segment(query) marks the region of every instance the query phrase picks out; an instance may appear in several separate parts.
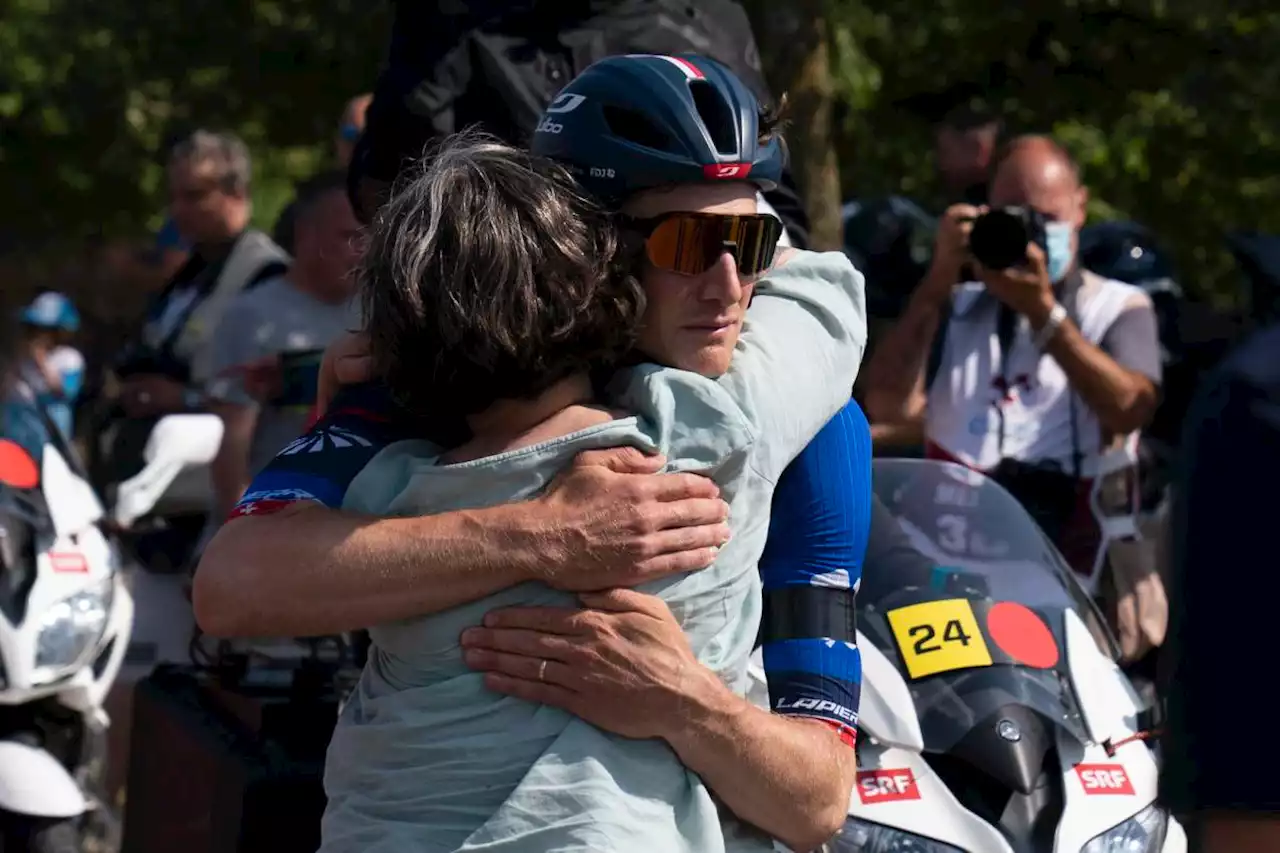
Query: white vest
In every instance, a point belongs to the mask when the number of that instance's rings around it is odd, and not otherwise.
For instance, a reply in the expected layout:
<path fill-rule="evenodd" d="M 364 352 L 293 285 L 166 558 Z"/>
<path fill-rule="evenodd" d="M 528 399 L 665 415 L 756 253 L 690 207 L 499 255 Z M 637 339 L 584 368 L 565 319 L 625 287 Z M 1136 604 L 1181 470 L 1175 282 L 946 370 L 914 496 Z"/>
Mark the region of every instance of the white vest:
<path fill-rule="evenodd" d="M 226 307 L 243 289 L 248 281 L 273 262 L 288 264 L 291 260 L 290 256 L 263 233 L 250 228 L 237 239 L 212 288 L 184 320 L 184 325 L 172 347 L 174 355 L 189 362 L 193 384 L 202 385 L 209 377 L 209 342 Z M 171 332 L 158 326 L 144 330 L 143 338 L 149 346 L 159 347 Z"/>
<path fill-rule="evenodd" d="M 1004 457 L 1029 462 L 1057 460 L 1065 472 L 1073 472 L 1073 441 L 1071 421 L 1074 412 L 1082 478 L 1092 478 L 1102 446 L 1102 428 L 1095 414 L 1079 396 L 1071 394 L 1064 372 L 1052 356 L 1042 354 L 1035 348 L 1028 322 L 1020 316 L 1006 357 L 1007 369 L 1002 371 L 997 326 L 999 303 L 978 283 L 969 283 L 956 288 L 938 372 L 928 392 L 926 438 L 942 452 L 971 467 L 989 471 Z M 1086 272 L 1075 304 L 1074 319 L 1086 339 L 1097 345 L 1120 314 L 1145 294 L 1138 288 Z M 1003 447 L 1000 440 L 1001 414 L 1004 421 Z"/>

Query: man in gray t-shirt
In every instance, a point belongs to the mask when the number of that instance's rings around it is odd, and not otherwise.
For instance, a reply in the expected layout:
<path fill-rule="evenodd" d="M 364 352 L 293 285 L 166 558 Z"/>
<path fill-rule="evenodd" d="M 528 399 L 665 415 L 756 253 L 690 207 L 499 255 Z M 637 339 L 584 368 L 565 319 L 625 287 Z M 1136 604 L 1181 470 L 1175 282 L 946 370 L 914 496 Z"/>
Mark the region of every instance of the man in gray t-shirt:
<path fill-rule="evenodd" d="M 342 332 L 359 326 L 351 272 L 360 258 L 360 228 L 345 194 L 345 177 L 325 174 L 300 189 L 297 204 L 296 258 L 289 272 L 241 294 L 226 310 L 211 343 L 211 378 L 206 389 L 211 409 L 223 418 L 225 431 L 222 446 L 213 465 L 216 519 L 226 517 L 253 475 L 306 428 L 315 400 L 315 385 L 323 349 Z"/>

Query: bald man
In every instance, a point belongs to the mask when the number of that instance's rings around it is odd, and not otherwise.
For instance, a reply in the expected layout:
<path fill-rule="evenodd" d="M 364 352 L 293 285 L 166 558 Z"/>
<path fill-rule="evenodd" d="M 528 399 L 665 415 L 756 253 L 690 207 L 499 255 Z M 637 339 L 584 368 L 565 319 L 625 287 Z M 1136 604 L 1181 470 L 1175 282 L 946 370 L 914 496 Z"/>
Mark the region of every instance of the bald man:
<path fill-rule="evenodd" d="M 1077 568 L 1089 574 L 1098 550 L 1097 528 L 1081 536 L 1081 526 L 1092 527 L 1079 498 L 1086 493 L 1100 454 L 1147 424 L 1156 406 L 1161 367 L 1156 320 L 1149 298 L 1137 288 L 1084 271 L 1077 263 L 1077 234 L 1085 219 L 1088 193 L 1070 156 L 1049 137 L 1029 136 L 1014 139 L 997 158 L 989 195 L 992 208 L 1017 205 L 1033 208 L 1048 218 L 1045 248 L 1029 243 L 1024 264 L 1002 271 L 983 269 L 969 256 L 967 241 L 974 219 L 988 208 L 961 204 L 949 208 L 939 225 L 931 268 L 898 323 L 873 354 L 867 368 L 867 414 L 881 428 L 924 437 L 927 454 L 991 473 L 1019 497 Z M 965 263 L 972 263 L 979 281 L 954 286 Z"/>

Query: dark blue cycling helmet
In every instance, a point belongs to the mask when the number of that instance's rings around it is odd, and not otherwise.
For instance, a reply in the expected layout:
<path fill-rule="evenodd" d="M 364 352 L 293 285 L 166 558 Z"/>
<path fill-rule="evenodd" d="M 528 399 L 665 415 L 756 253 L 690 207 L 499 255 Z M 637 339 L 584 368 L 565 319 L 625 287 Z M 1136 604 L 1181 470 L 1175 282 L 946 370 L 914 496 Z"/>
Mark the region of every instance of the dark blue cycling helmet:
<path fill-rule="evenodd" d="M 594 63 L 569 83 L 545 110 L 533 136 L 530 150 L 569 166 L 584 189 L 611 207 L 638 191 L 671 184 L 735 180 L 750 181 L 763 190 L 774 189 L 781 177 L 786 152 L 776 134 L 760 142 L 761 105 L 748 87 L 724 65 L 703 56 L 687 54 L 676 56 L 640 54 L 610 57 Z"/>

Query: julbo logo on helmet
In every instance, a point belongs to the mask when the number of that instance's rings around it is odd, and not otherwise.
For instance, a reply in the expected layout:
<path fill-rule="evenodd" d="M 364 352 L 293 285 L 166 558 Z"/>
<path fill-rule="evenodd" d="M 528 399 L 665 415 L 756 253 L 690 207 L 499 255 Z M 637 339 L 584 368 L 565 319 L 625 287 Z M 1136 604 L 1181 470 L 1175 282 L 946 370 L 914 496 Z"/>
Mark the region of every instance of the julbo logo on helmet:
<path fill-rule="evenodd" d="M 726 163 L 724 164 L 708 164 L 703 167 L 704 177 L 711 180 L 738 180 L 745 179 L 749 174 L 753 165 L 749 163 Z"/>

